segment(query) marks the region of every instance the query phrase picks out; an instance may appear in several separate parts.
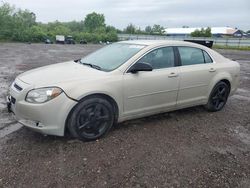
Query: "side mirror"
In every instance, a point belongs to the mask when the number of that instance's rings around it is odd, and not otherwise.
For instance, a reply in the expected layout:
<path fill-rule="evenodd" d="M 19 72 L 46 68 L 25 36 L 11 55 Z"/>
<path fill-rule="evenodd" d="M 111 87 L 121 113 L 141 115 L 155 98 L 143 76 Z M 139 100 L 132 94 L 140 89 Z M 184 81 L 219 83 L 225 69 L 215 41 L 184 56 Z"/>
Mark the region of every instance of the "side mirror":
<path fill-rule="evenodd" d="M 140 71 L 152 71 L 153 69 L 151 65 L 147 63 L 138 63 L 140 62 L 136 63 L 127 71 L 133 73 L 134 74 Z"/>

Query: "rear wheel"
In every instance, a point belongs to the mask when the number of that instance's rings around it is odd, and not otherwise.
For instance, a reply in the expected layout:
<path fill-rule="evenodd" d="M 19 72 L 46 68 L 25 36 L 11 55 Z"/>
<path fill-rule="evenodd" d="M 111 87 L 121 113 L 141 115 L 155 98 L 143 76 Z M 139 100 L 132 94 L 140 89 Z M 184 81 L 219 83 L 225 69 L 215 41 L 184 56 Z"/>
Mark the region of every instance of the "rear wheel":
<path fill-rule="evenodd" d="M 74 108 L 69 117 L 67 124 L 69 130 L 72 136 L 73 136 L 86 141 L 93 140 L 95 140 L 103 136 L 109 131 L 112 126 L 114 122 L 114 110 L 111 104 L 106 100 L 102 98 L 96 97 L 92 97 L 94 98 L 89 98 L 81 102 Z"/>
<path fill-rule="evenodd" d="M 210 95 L 207 105 L 205 106 L 207 110 L 215 112 L 220 110 L 224 107 L 226 103 L 230 92 L 230 89 L 227 83 L 220 81 L 222 82 L 217 83 L 213 89 Z"/>

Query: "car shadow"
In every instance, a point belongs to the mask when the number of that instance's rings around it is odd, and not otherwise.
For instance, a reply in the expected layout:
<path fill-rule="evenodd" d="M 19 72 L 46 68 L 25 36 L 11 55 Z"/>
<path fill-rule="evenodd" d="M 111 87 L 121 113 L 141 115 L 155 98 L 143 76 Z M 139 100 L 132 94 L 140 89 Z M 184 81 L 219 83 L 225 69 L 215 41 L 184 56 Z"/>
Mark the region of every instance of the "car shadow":
<path fill-rule="evenodd" d="M 130 120 L 120 123 L 117 124 L 114 129 L 115 131 L 117 130 L 124 129 L 128 129 L 136 124 L 138 126 L 142 126 L 142 128 L 145 124 L 146 123 L 151 123 L 153 122 L 157 124 L 157 122 L 160 122 L 166 120 L 170 120 L 178 121 L 185 116 L 195 115 L 198 116 L 202 116 L 202 114 L 207 113 L 211 113 L 206 110 L 205 110 L 203 106 L 194 106 L 196 107 L 191 107 L 173 111 L 162 113 L 145 117 L 136 119 Z"/>
<path fill-rule="evenodd" d="M 100 139 L 108 139 L 116 134 L 116 131 L 119 131 L 132 129 L 136 126 L 137 129 L 143 129 L 145 126 L 145 124 L 151 124 L 149 123 L 157 124 L 163 121 L 168 120 L 175 121 L 177 122 L 187 116 L 193 115 L 202 117 L 205 113 L 210 113 L 205 110 L 202 106 L 195 106 L 197 107 L 192 107 L 174 111 L 163 113 L 158 114 L 154 115 L 127 121 L 120 123 L 117 124 L 105 137 Z M 74 143 L 75 138 L 71 137 L 67 131 L 64 137 L 57 136 L 45 135 L 33 131 L 28 128 L 24 127 L 21 128 L 21 129 L 15 132 L 8 136 L 10 139 L 9 143 L 10 142 L 18 138 L 21 140 L 25 140 L 29 142 L 34 143 L 46 144 L 55 142 L 66 143 Z"/>

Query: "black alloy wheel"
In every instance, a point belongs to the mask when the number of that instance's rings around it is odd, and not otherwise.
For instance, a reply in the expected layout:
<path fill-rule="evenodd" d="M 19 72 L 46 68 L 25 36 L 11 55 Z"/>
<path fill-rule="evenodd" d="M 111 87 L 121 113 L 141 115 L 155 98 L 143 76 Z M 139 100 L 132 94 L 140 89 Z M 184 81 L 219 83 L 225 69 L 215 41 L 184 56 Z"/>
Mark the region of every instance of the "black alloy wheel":
<path fill-rule="evenodd" d="M 95 140 L 103 136 L 109 131 L 112 126 L 114 122 L 114 111 L 112 105 L 106 100 L 102 98 L 92 98 L 85 100 L 77 105 L 71 114 L 68 121 L 68 128 L 72 136 L 88 141 L 91 140 Z"/>
<path fill-rule="evenodd" d="M 210 95 L 209 101 L 208 102 L 206 106 L 206 108 L 210 111 L 218 111 L 222 109 L 225 105 L 227 101 L 230 91 L 229 86 L 224 82 L 220 82 L 216 84 Z"/>

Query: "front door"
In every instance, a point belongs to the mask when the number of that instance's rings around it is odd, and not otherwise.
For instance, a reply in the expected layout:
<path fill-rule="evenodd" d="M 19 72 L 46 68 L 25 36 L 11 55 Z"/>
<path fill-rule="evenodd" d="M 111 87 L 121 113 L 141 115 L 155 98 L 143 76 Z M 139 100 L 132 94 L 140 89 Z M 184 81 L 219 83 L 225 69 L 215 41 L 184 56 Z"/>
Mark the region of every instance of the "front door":
<path fill-rule="evenodd" d="M 149 72 L 125 73 L 123 82 L 124 94 L 123 103 L 124 101 L 124 116 L 135 116 L 140 114 L 151 113 L 156 113 L 165 110 L 169 108 L 175 107 L 176 103 L 179 83 L 179 67 L 175 67 L 175 58 L 174 51 L 172 47 L 162 47 L 152 51 L 148 53 L 144 56 L 137 62 L 144 63 L 149 63 L 153 68 L 153 70 Z"/>

